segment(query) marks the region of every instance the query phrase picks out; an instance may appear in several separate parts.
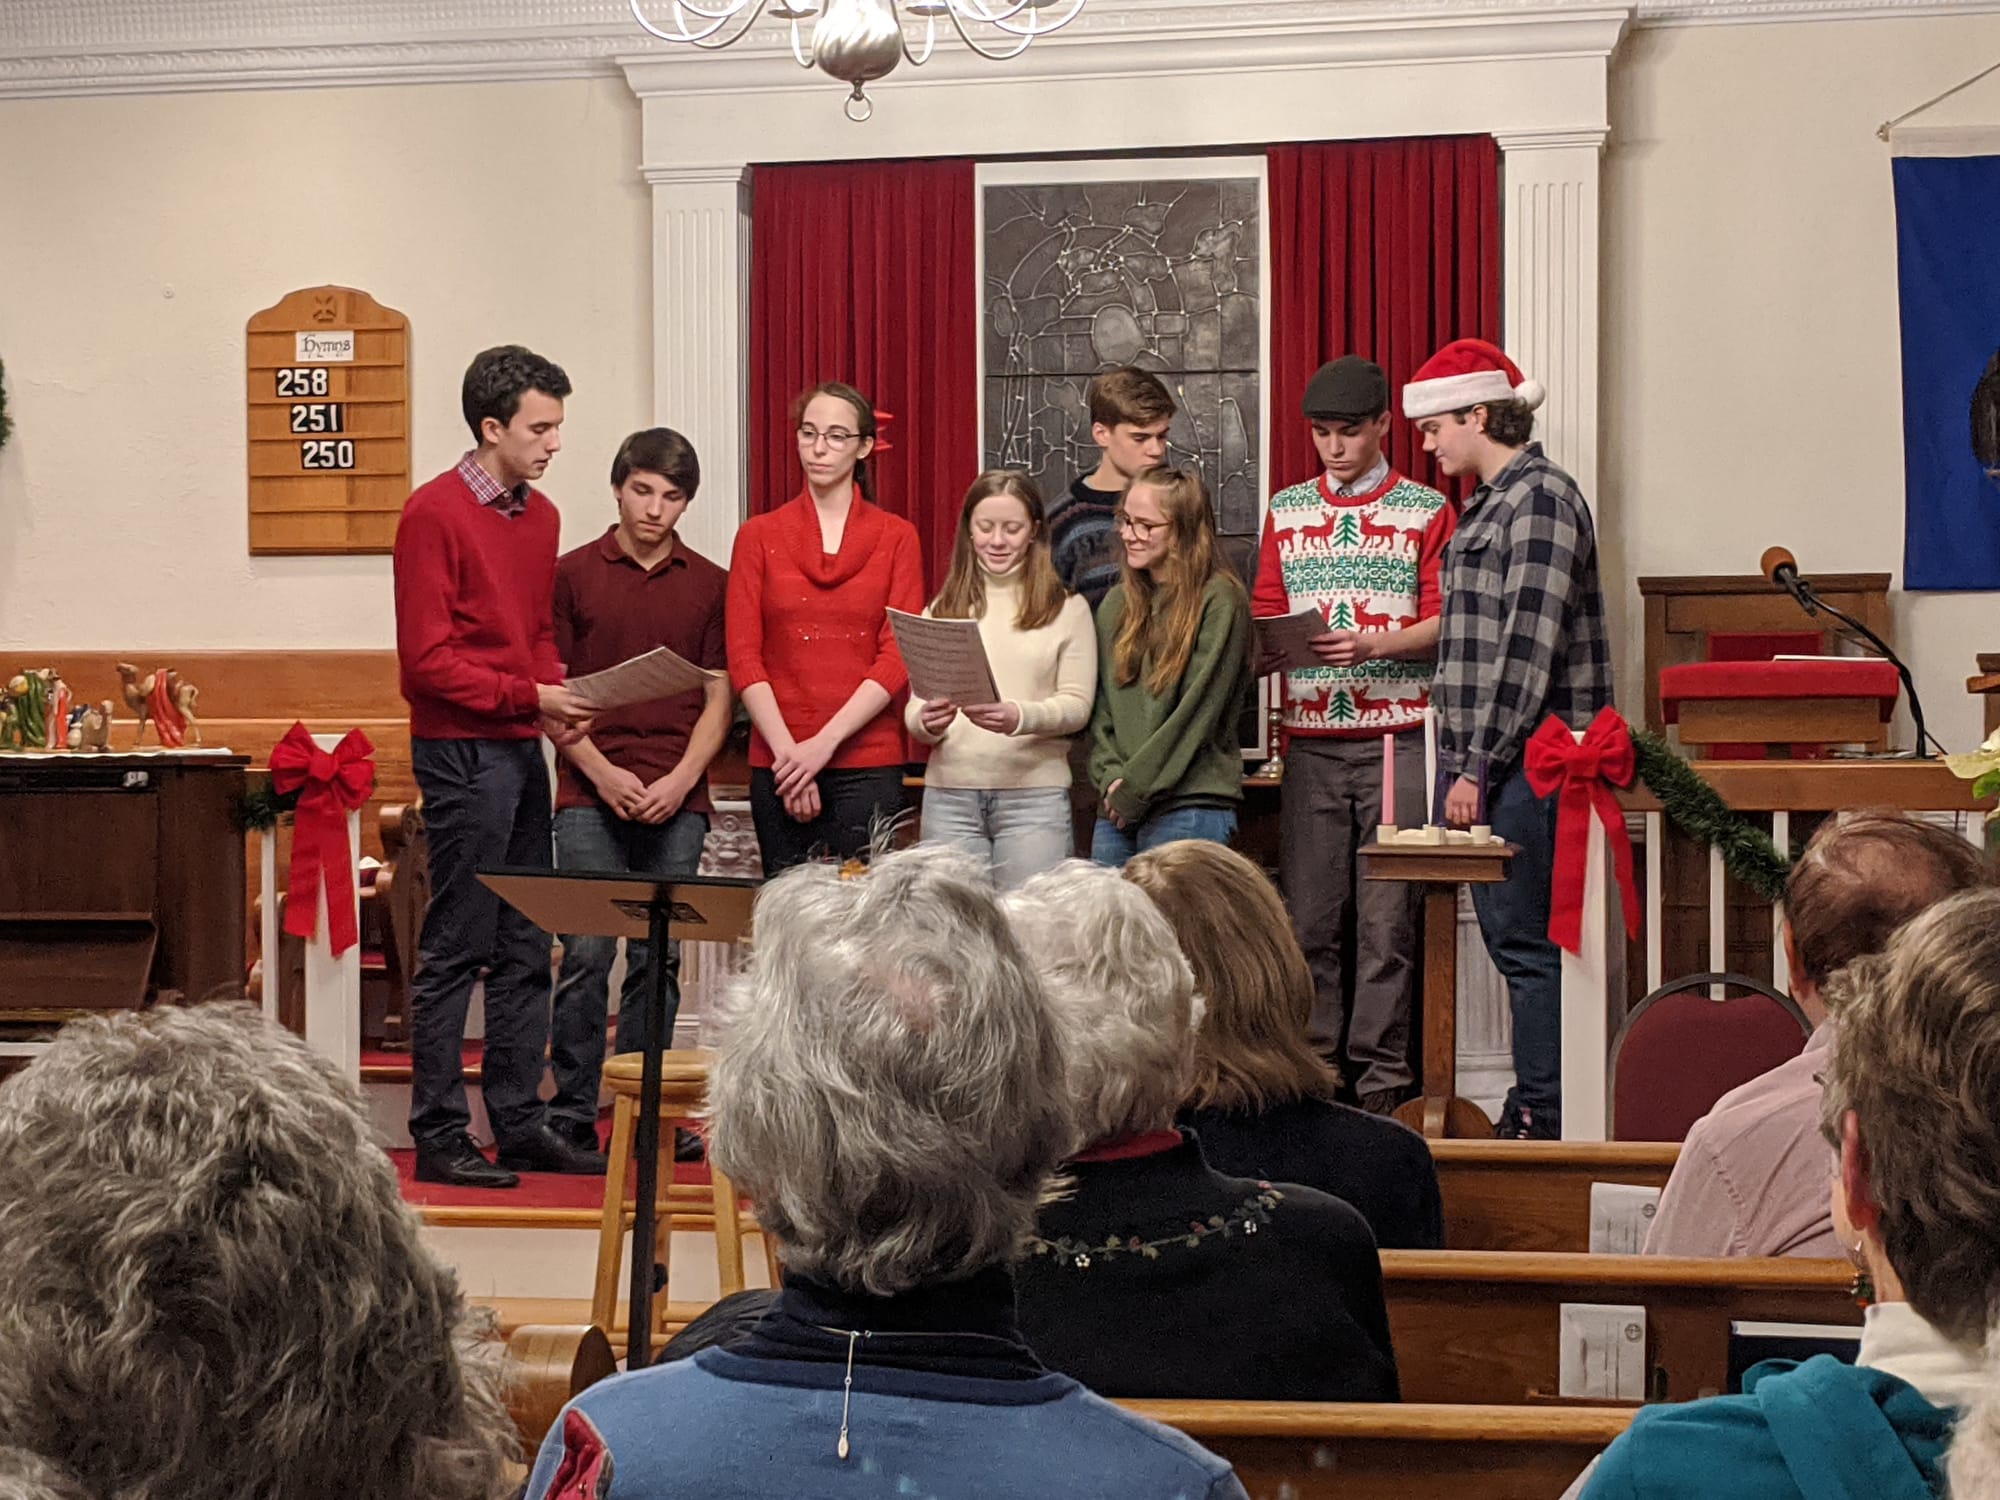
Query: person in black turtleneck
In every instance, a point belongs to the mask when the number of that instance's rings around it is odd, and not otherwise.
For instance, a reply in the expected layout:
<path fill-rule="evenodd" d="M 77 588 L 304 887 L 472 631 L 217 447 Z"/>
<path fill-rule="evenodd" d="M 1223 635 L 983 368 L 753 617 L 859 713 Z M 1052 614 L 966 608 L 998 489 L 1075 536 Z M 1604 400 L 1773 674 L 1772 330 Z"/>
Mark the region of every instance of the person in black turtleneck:
<path fill-rule="evenodd" d="M 780 1292 L 720 1309 L 690 1342 L 711 1341 L 689 1356 L 598 1383 L 569 1403 L 545 1440 L 526 1491 L 531 1500 L 761 1499 L 775 1494 L 842 1500 L 906 1492 L 980 1500 L 1064 1494 L 1103 1500 L 1246 1500 L 1229 1465 L 1181 1434 L 1119 1409 L 1046 1365 L 1020 1333 L 1011 1269 L 1033 1230 L 1036 1209 L 1074 1138 L 1061 1027 L 1046 992 L 999 909 L 985 870 L 960 850 L 925 847 L 883 856 L 851 879 L 830 864 L 803 864 L 769 881 L 755 903 L 758 940 L 748 971 L 721 1010 L 709 1086 L 711 1159 L 750 1197 L 786 1268 Z"/>
<path fill-rule="evenodd" d="M 1350 1202 L 1367 1220 L 1381 1249 L 1433 1249 L 1443 1247 L 1442 1203 L 1435 1165 L 1424 1139 L 1401 1123 L 1335 1102 L 1340 1076 L 1310 1045 L 1308 1027 L 1316 993 L 1312 974 L 1275 887 L 1249 859 L 1218 844 L 1179 840 L 1144 853 L 1125 866 L 1124 876 L 1145 891 L 1170 922 L 1207 1006 L 1195 1043 L 1194 1069 L 1179 1123 L 1197 1132 L 1209 1161 L 1223 1171 L 1308 1185 Z"/>
<path fill-rule="evenodd" d="M 1029 880 L 1005 905 L 1064 1020 L 1078 1129 L 1088 1144 L 1068 1161 L 1072 1191 L 1043 1209 L 1031 1253 L 1017 1272 L 1021 1331 L 1043 1361 L 1109 1397 L 1390 1402 L 1400 1396 L 1376 1246 L 1365 1219 L 1346 1201 L 1295 1183 L 1227 1175 L 1206 1161 L 1198 1135 L 1172 1124 L 1190 1075 L 1201 1002 L 1168 922 L 1140 889 L 1109 869 L 1071 862 Z"/>

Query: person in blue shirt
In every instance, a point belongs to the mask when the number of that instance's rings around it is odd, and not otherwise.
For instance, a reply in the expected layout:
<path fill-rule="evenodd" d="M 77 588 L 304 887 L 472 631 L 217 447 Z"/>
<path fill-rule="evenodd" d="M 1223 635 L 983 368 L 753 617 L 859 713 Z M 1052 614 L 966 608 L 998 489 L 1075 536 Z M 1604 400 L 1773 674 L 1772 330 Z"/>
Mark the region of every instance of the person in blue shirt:
<path fill-rule="evenodd" d="M 686 1359 L 613 1378 L 587 1389 L 567 1406 L 541 1449 L 526 1491 L 531 1500 L 749 1500 L 936 1495 L 968 1500 L 1075 1494 L 1098 1500 L 1247 1500 L 1229 1465 L 1179 1433 L 1116 1407 L 1039 1362 L 1016 1327 L 1012 1268 L 1033 1233 L 1037 1209 L 1075 1139 L 1059 1020 L 979 865 L 956 848 L 927 846 L 884 856 L 850 879 L 829 863 L 798 865 L 759 892 L 751 967 L 723 1006 L 710 1081 L 710 1156 L 750 1197 L 785 1266 L 783 1289 L 757 1322 Z"/>
<path fill-rule="evenodd" d="M 1869 1298 L 1859 1357 L 1851 1367 L 1823 1354 L 1797 1365 L 1775 1360 L 1751 1369 L 1742 1395 L 1643 1409 L 1582 1485 L 1585 1500 L 1631 1500 L 1699 1496 L 1706 1500 L 1925 1500 L 1948 1492 L 1958 1500 L 2000 1495 L 2000 1372 L 1983 1352 L 2000 1346 L 1993 1322 L 2000 1313 L 2000 892 L 1989 888 L 1954 896 L 1914 919 L 1880 955 L 1859 959 L 1832 980 L 1826 995 L 1838 1025 L 1827 1074 L 1824 1112 L 1836 1233 L 1859 1267 L 1859 1293 Z"/>

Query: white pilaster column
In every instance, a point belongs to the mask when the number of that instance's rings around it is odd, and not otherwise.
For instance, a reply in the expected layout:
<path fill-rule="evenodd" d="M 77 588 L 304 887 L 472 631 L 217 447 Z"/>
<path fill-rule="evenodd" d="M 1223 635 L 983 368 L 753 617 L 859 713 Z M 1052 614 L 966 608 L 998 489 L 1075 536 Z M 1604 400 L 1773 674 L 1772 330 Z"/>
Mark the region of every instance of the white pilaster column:
<path fill-rule="evenodd" d="M 698 551 L 725 567 L 745 508 L 746 461 L 747 333 L 750 228 L 748 170 L 741 164 L 647 167 L 642 172 L 653 190 L 654 344 L 654 419 L 687 435 L 700 455 L 703 478 L 700 494 L 680 524 L 680 534 Z"/>
<path fill-rule="evenodd" d="M 1599 389 L 1599 176 L 1605 130 L 1497 132 L 1503 167 L 1503 344 L 1522 371 L 1548 388 L 1548 400 L 1538 414 L 1538 434 L 1551 459 L 1575 477 L 1593 508 L 1598 505 L 1597 476 Z"/>

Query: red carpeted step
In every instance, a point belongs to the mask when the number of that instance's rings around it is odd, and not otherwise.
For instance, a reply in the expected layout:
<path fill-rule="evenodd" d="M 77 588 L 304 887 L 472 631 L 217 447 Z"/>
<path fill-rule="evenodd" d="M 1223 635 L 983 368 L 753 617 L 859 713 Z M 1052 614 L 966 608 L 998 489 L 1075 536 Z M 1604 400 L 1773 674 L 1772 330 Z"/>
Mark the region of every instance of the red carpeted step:
<path fill-rule="evenodd" d="M 521 1174 L 520 1186 L 512 1189 L 473 1189 L 415 1180 L 415 1150 L 407 1148 L 388 1152 L 397 1169 L 402 1196 L 406 1202 L 419 1207 L 478 1207 L 572 1209 L 600 1210 L 604 1200 L 604 1179 L 599 1176 L 577 1176 L 533 1172 Z M 674 1163 L 673 1179 L 676 1183 L 706 1185 L 710 1181 L 706 1163 Z M 636 1173 L 628 1170 L 626 1194 L 629 1202 Z"/>

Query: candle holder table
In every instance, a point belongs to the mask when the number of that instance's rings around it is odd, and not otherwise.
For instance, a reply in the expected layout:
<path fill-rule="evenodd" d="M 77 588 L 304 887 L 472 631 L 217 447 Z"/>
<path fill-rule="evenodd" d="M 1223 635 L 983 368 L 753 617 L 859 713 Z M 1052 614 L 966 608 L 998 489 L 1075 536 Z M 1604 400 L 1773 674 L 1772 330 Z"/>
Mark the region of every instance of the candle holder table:
<path fill-rule="evenodd" d="M 1494 1124 L 1476 1104 L 1456 1095 L 1456 961 L 1458 892 L 1460 885 L 1504 882 L 1516 847 L 1499 840 L 1480 843 L 1378 843 L 1361 847 L 1360 854 L 1364 879 L 1402 881 L 1423 887 L 1424 973 L 1422 1003 L 1423 1051 L 1421 1094 L 1398 1109 L 1394 1117 L 1430 1138 L 1490 1138 Z"/>

